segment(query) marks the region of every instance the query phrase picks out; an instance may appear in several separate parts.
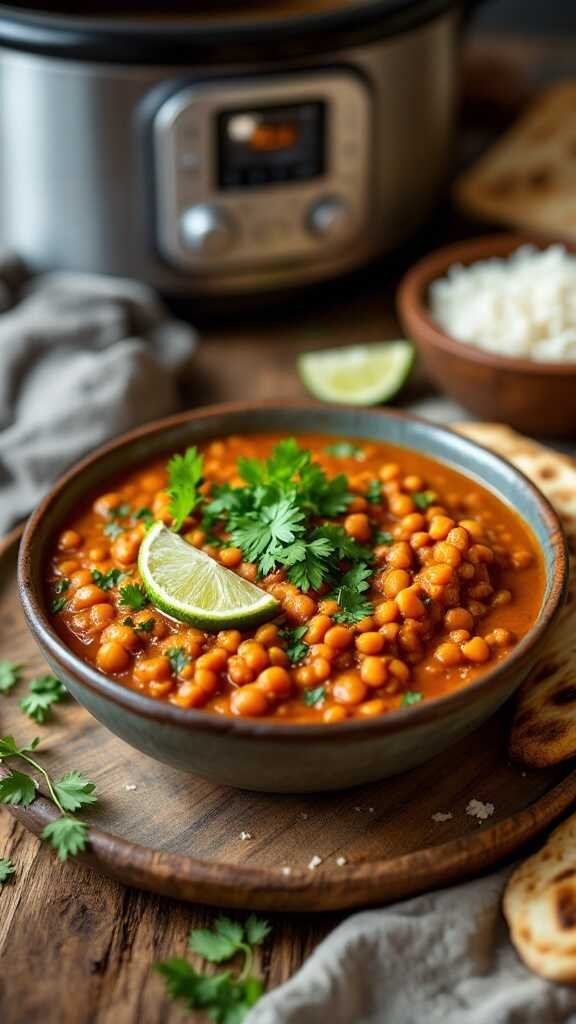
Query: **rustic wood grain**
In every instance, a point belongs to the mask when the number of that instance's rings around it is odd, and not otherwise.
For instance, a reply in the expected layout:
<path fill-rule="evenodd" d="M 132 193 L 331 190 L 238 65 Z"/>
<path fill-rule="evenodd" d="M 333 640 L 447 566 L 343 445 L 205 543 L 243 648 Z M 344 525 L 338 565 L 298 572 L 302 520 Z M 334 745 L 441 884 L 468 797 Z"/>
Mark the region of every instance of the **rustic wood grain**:
<path fill-rule="evenodd" d="M 0 812 L 0 856 L 11 856 L 17 865 L 17 877 L 0 891 L 0 1020 L 5 1024 L 178 1024 L 189 1017 L 164 997 L 163 983 L 150 969 L 152 960 L 185 952 L 188 929 L 205 925 L 214 915 L 208 910 L 126 888 L 74 862 L 63 865 L 3 808 Z M 254 312 L 241 313 L 221 325 L 202 327 L 202 345 L 192 368 L 186 396 L 189 404 L 240 398 L 301 397 L 303 392 L 294 370 L 295 351 L 348 341 L 364 341 L 394 336 L 398 329 L 391 313 L 394 281 L 413 257 L 433 246 L 479 229 L 454 224 L 442 209 L 425 236 L 406 251 L 390 258 L 346 288 L 335 285 L 316 304 L 296 302 L 281 311 L 256 317 Z M 468 97 L 484 121 L 471 126 L 460 148 L 468 156 L 474 155 L 486 140 L 514 114 L 520 101 L 536 86 L 560 74 L 574 74 L 576 47 L 571 40 L 488 39 L 472 48 Z M 258 962 L 269 988 L 286 981 L 316 945 L 341 919 L 341 914 L 307 915 L 270 915 L 275 929 Z M 412 398 L 426 386 L 418 375 L 407 397 Z M 198 319 L 193 306 L 184 310 L 194 323 Z"/>

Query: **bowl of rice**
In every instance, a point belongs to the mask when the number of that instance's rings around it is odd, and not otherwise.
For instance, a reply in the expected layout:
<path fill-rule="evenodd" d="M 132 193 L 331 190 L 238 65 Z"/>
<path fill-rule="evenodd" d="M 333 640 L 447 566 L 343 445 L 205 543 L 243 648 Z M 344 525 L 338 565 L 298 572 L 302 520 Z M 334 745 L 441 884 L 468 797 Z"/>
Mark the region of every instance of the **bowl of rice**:
<path fill-rule="evenodd" d="M 576 248 L 543 239 L 510 234 L 497 234 L 468 240 L 436 250 L 414 265 L 402 280 L 397 297 L 398 309 L 404 332 L 415 341 L 431 376 L 443 390 L 480 418 L 502 421 L 528 434 L 555 437 L 576 436 Z"/>

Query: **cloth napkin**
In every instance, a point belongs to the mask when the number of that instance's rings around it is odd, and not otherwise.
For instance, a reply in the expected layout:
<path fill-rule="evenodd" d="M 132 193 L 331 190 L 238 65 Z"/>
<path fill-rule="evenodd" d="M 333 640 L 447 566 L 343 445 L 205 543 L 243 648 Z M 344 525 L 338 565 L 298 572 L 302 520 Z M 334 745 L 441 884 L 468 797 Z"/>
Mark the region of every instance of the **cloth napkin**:
<path fill-rule="evenodd" d="M 99 275 L 62 272 L 31 278 L 22 264 L 8 256 L 0 259 L 0 536 L 32 510 L 54 479 L 68 466 L 101 443 L 137 425 L 177 410 L 179 403 L 177 378 L 196 346 L 196 332 L 186 324 L 170 319 L 167 311 L 152 290 L 137 282 Z"/>
<path fill-rule="evenodd" d="M 460 886 L 431 893 L 382 909 L 353 914 L 324 940 L 292 979 L 259 1001 L 244 1024 L 576 1024 L 576 988 L 549 983 L 529 971 L 519 959 L 508 938 L 508 930 L 501 912 L 501 896 L 511 868 Z"/>

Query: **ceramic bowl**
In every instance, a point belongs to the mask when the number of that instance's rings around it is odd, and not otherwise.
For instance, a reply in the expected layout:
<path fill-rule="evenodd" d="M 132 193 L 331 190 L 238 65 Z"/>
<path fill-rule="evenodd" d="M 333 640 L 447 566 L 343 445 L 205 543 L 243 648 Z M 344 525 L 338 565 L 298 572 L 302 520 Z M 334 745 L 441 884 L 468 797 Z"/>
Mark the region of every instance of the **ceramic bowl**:
<path fill-rule="evenodd" d="M 397 297 L 398 312 L 405 334 L 414 340 L 432 377 L 441 388 L 478 417 L 506 423 L 527 434 L 554 437 L 576 436 L 576 363 L 546 363 L 500 356 L 458 341 L 447 333 L 431 318 L 428 302 L 429 288 L 433 281 L 444 276 L 451 265 L 458 263 L 466 265 L 495 256 L 507 257 L 522 244 L 531 243 L 540 248 L 546 248 L 552 240 L 502 233 L 461 242 L 436 250 L 414 265 L 401 282 Z"/>
<path fill-rule="evenodd" d="M 563 599 L 568 571 L 562 527 L 552 507 L 527 478 L 491 452 L 448 430 L 396 412 L 301 403 L 239 405 L 204 408 L 143 427 L 100 449 L 73 468 L 58 482 L 29 520 L 20 546 L 19 587 L 27 622 L 50 666 L 81 705 L 125 741 L 154 758 L 223 784 L 262 791 L 305 792 L 339 789 L 397 774 L 427 760 L 478 726 L 510 696 L 530 670 Z M 78 502 L 107 483 L 110 478 L 155 457 L 222 435 L 264 431 L 297 434 L 307 432 L 372 439 L 415 449 L 487 483 L 495 493 L 518 510 L 533 530 L 544 552 L 547 584 L 538 620 L 506 660 L 461 691 L 378 718 L 331 725 L 276 724 L 255 719 L 235 719 L 161 703 L 124 687 L 79 659 L 60 639 L 49 618 L 43 584 L 44 573 L 53 540 Z"/>

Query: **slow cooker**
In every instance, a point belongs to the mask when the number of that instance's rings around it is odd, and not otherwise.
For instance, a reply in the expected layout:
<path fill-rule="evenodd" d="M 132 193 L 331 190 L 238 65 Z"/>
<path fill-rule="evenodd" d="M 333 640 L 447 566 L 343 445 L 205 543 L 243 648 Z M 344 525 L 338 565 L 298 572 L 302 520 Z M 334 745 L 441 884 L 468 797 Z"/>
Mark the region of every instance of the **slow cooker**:
<path fill-rule="evenodd" d="M 325 280 L 350 271 L 397 245 L 426 215 L 447 172 L 451 149 L 463 0 L 299 0 L 193 3 L 37 2 L 0 6 L 0 239 L 37 270 L 65 268 L 133 276 L 173 295 L 220 296 L 282 290 Z"/>

